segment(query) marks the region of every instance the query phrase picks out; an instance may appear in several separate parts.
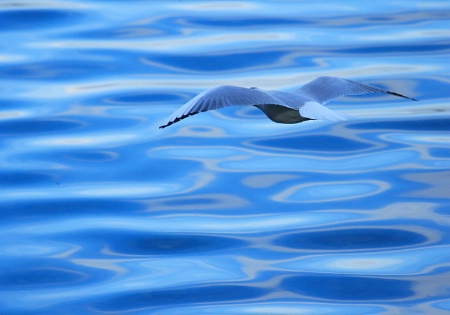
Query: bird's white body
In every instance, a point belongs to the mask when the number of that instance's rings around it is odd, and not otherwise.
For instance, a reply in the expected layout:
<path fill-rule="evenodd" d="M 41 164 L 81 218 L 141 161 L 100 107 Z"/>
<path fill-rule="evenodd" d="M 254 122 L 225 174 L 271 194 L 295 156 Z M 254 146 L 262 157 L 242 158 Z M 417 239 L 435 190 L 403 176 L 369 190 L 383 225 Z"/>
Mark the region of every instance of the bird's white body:
<path fill-rule="evenodd" d="M 292 93 L 280 91 L 267 90 L 263 90 L 256 88 L 246 88 L 234 86 L 220 86 L 204 91 L 192 99 L 172 114 L 160 128 L 164 128 L 189 116 L 205 111 L 218 109 L 230 106 L 254 106 L 262 110 L 273 122 L 290 124 L 297 123 L 308 120 L 328 120 L 332 121 L 345 120 L 350 118 L 350 116 L 333 111 L 323 105 L 327 103 L 331 100 L 344 95 L 353 95 L 373 93 L 385 93 L 413 100 L 413 99 L 397 93 L 388 91 L 346 79 L 334 77 L 325 76 L 317 78 L 296 91 Z"/>

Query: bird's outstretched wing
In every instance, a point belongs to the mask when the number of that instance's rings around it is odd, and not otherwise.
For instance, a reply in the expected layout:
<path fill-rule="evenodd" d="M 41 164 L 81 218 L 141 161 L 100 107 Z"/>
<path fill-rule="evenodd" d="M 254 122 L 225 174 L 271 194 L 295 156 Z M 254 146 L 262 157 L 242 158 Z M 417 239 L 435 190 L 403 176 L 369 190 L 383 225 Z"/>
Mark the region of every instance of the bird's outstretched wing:
<path fill-rule="evenodd" d="M 331 100 L 346 95 L 356 95 L 374 93 L 385 93 L 417 101 L 418 100 L 397 93 L 385 90 L 346 79 L 342 78 L 327 76 L 322 76 L 308 83 L 295 92 L 296 93 L 309 98 L 313 101 L 323 104 L 325 104 Z"/>
<path fill-rule="evenodd" d="M 209 89 L 199 94 L 173 113 L 159 128 L 164 128 L 187 117 L 194 115 L 201 112 L 218 109 L 230 106 L 248 106 L 255 105 L 272 104 L 286 106 L 283 102 L 272 96 L 258 89 L 247 88 L 232 86 L 221 86 Z"/>

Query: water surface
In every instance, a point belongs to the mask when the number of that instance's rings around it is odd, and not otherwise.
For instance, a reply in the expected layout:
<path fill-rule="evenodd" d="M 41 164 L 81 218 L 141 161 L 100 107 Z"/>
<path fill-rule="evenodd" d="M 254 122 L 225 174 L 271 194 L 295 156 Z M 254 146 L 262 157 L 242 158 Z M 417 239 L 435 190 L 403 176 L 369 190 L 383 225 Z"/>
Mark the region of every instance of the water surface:
<path fill-rule="evenodd" d="M 248 1 L 107 1 L 3 2 L 0 6 L 1 35 L 0 58 L 0 125 L 1 141 L 0 309 L 2 314 L 444 314 L 450 311 L 449 189 L 450 185 L 449 29 L 450 5 L 445 1 L 379 1 L 371 3 L 358 1 L 311 3 L 291 1 Z M 418 103 L 381 94 L 341 98 L 328 106 L 356 117 L 344 122 L 311 121 L 295 125 L 274 124 L 255 108 L 231 108 L 197 115 L 162 130 L 158 129 L 168 115 L 196 94 L 209 87 L 227 84 L 290 91 L 321 75 L 342 76 L 418 98 Z"/>

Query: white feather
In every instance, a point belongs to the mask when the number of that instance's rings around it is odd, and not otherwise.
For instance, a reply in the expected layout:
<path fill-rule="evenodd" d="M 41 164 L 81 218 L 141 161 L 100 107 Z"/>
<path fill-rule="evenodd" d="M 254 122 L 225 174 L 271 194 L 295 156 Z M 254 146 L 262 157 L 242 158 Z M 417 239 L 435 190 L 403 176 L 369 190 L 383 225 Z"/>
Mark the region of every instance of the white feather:
<path fill-rule="evenodd" d="M 305 103 L 299 110 L 300 115 L 307 118 L 311 119 L 320 120 L 337 121 L 346 120 L 351 118 L 351 116 L 331 110 L 324 106 L 316 102 L 310 102 Z"/>

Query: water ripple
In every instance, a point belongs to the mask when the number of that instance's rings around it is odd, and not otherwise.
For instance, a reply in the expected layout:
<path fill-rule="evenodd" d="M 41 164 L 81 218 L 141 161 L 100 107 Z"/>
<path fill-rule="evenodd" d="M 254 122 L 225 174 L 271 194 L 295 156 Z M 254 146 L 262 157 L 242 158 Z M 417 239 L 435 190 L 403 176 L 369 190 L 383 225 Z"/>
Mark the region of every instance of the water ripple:
<path fill-rule="evenodd" d="M 372 228 L 371 227 L 357 228 L 346 227 L 345 229 L 329 229 L 326 231 L 319 231 L 295 233 L 288 234 L 281 237 L 276 240 L 275 244 L 286 247 L 291 248 L 310 250 L 326 251 L 335 250 L 340 251 L 364 249 L 368 250 L 394 247 L 405 248 L 423 243 L 427 241 L 427 237 L 418 233 L 404 229 Z"/>
<path fill-rule="evenodd" d="M 283 288 L 299 295 L 306 296 L 323 300 L 344 301 L 378 301 L 387 299 L 398 300 L 406 299 L 414 296 L 413 283 L 410 281 L 402 279 L 375 277 L 345 276 L 329 274 L 317 275 L 307 275 L 287 277 L 280 285 Z"/>
<path fill-rule="evenodd" d="M 330 182 L 324 183 L 302 184 L 290 187 L 286 190 L 274 196 L 273 199 L 280 202 L 318 202 L 341 201 L 349 199 L 362 198 L 379 194 L 388 189 L 389 189 L 389 184 L 375 181 L 347 181 L 343 182 Z"/>

